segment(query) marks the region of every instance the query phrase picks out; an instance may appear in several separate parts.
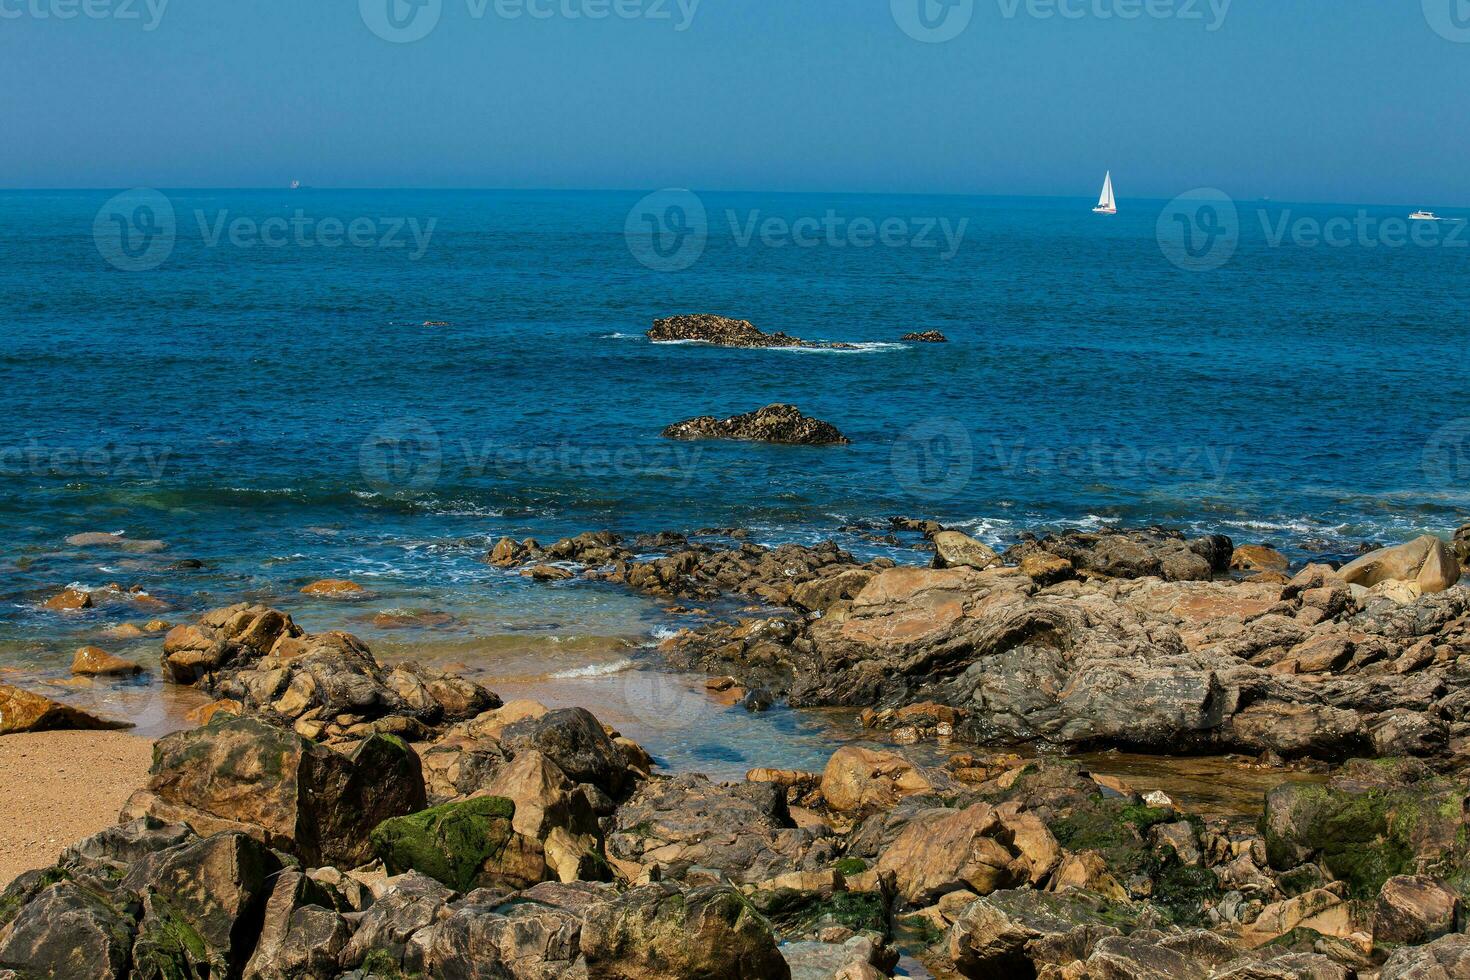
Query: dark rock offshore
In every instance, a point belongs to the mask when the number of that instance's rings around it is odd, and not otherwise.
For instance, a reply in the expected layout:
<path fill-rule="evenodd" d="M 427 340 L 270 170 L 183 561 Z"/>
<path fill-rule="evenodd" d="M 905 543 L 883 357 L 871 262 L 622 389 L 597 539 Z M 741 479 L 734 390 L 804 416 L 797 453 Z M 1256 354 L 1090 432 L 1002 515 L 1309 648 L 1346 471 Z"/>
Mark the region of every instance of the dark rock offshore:
<path fill-rule="evenodd" d="M 655 320 L 647 335 L 652 342 L 696 341 L 719 346 L 749 348 L 800 347 L 844 349 L 851 348 L 851 344 L 810 342 L 781 332 L 769 333 L 763 332 L 748 321 L 728 318 L 712 314 L 689 314 Z"/>
<path fill-rule="evenodd" d="M 851 442 L 837 428 L 829 423 L 803 415 L 796 406 L 785 404 L 772 404 L 752 412 L 721 419 L 710 416 L 703 416 L 670 425 L 661 432 L 665 438 L 686 440 L 709 439 L 725 439 L 805 445 L 842 445 Z"/>

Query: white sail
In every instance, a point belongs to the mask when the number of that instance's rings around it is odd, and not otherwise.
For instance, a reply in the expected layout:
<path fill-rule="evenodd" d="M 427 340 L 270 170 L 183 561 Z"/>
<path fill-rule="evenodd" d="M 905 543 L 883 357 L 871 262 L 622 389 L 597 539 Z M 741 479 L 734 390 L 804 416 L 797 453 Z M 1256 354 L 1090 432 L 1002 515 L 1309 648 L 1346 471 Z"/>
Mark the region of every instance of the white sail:
<path fill-rule="evenodd" d="M 1103 211 L 1116 211 L 1116 204 L 1110 170 L 1105 176 L 1105 180 L 1096 210 Z"/>

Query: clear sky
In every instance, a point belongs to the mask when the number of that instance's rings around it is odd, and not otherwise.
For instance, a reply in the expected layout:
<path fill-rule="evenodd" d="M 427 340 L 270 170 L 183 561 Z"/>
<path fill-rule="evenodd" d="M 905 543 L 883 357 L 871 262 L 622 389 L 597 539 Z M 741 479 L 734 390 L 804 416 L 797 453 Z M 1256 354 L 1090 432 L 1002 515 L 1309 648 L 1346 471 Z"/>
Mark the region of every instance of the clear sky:
<path fill-rule="evenodd" d="M 1470 0 L 1234 0 L 1175 0 L 425 0 L 417 21 L 407 0 L 0 0 L 0 187 L 275 187 L 297 177 L 319 187 L 652 188 L 1066 195 L 1094 195 L 1104 167 L 1114 170 L 1122 196 L 1166 198 L 1194 186 L 1220 186 L 1239 198 L 1470 206 Z M 372 20 L 390 34 L 389 3 L 410 32 L 434 24 L 422 40 L 394 44 L 368 29 Z M 946 5 L 969 24 L 952 39 L 924 44 L 903 30 L 953 32 Z"/>

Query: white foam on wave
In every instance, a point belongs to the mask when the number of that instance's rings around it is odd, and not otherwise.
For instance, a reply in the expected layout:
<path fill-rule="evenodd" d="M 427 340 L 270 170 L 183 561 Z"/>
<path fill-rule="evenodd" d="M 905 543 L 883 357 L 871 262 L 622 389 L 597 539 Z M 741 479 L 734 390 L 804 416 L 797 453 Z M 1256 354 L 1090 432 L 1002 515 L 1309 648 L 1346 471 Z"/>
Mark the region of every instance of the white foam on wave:
<path fill-rule="evenodd" d="M 633 666 L 633 661 L 626 659 L 623 659 L 603 664 L 591 664 L 576 668 L 570 668 L 554 672 L 548 675 L 551 679 L 573 679 L 608 675 L 621 672 Z"/>
<path fill-rule="evenodd" d="M 677 635 L 679 630 L 675 628 L 663 625 L 653 627 L 650 634 L 653 638 L 660 641 L 665 640 Z"/>
<path fill-rule="evenodd" d="M 865 342 L 851 344 L 841 347 L 812 347 L 802 346 L 758 348 L 764 350 L 814 354 L 863 354 L 908 349 L 908 345 L 900 343 L 888 342 Z"/>
<path fill-rule="evenodd" d="M 601 339 L 630 340 L 639 339 L 644 335 L 640 334 L 632 334 L 620 332 L 613 332 L 613 333 L 601 335 Z"/>

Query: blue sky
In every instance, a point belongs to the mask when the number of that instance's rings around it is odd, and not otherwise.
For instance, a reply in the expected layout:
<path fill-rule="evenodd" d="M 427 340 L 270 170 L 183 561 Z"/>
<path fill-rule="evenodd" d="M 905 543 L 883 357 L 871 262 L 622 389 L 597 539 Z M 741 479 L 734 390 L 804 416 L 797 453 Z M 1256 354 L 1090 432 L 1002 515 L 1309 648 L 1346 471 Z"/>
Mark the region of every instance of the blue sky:
<path fill-rule="evenodd" d="M 938 0 L 438 0 L 409 26 L 434 25 L 422 40 L 392 44 L 368 28 L 387 0 L 0 0 L 0 85 L 8 95 L 0 119 L 0 187 L 276 186 L 296 176 L 315 186 L 623 188 L 1074 195 L 1094 194 L 1104 167 L 1115 171 L 1121 196 L 1167 197 L 1197 186 L 1220 186 L 1239 198 L 1455 206 L 1470 203 L 1470 0 L 944 0 L 972 6 L 965 29 L 938 44 L 917 41 L 900 26 L 922 2 L 942 33 L 956 25 Z"/>

